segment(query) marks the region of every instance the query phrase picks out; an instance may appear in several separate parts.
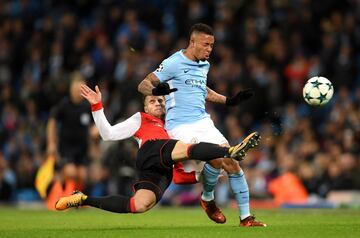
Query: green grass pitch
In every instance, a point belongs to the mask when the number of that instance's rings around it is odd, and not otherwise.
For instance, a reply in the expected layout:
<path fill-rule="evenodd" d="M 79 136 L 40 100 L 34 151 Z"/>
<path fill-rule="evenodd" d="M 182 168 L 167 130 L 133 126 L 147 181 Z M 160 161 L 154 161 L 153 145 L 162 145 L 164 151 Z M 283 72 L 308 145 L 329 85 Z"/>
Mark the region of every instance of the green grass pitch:
<path fill-rule="evenodd" d="M 103 211 L 94 208 L 80 209 L 63 212 L 53 212 L 41 210 L 24 210 L 0 207 L 0 238 L 33 237 L 59 237 L 63 238 L 88 237 L 115 237 L 119 238 L 128 237 L 150 238 L 167 237 L 175 238 L 206 237 L 229 238 L 233 237 L 242 238 L 248 237 L 255 238 L 268 238 L 297 237 L 301 238 L 318 237 L 339 237 L 343 238 L 360 237 L 360 210 L 347 209 L 319 210 L 310 209 L 306 210 L 297 209 L 273 210 L 253 210 L 257 217 L 267 223 L 269 227 L 261 228 L 250 228 L 238 227 L 239 222 L 236 210 L 224 209 L 228 221 L 224 224 L 217 224 L 209 220 L 199 207 L 189 208 L 156 208 L 144 214 L 117 214 Z"/>

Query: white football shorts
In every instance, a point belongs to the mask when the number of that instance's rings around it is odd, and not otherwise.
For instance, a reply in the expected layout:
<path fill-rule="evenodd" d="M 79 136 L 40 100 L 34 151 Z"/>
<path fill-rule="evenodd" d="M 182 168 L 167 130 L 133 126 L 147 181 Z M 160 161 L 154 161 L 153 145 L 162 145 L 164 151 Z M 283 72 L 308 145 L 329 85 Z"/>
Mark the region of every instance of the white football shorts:
<path fill-rule="evenodd" d="M 210 143 L 219 144 L 219 145 L 228 143 L 228 141 L 215 126 L 212 120 L 208 117 L 203 119 L 202 119 L 193 123 L 181 125 L 171 130 L 167 131 L 170 137 L 170 138 L 179 140 L 186 143 L 193 143 L 206 142 Z"/>

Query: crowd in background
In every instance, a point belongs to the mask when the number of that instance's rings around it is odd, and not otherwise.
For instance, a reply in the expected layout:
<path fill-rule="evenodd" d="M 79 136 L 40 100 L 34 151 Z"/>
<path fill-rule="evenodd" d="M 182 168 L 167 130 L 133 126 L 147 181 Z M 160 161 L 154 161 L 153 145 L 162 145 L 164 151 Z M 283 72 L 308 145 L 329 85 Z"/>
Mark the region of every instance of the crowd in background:
<path fill-rule="evenodd" d="M 249 131 L 258 130 L 262 136 L 262 142 L 258 149 L 251 152 L 241 164 L 247 177 L 252 197 L 265 198 L 272 196 L 267 187 L 271 181 L 287 172 L 292 172 L 300 179 L 307 192 L 325 198 L 331 190 L 360 190 L 360 59 L 360 0 L 326 1 L 296 0 L 217 0 L 213 1 L 187 0 L 106 0 L 102 1 L 30 0 L 2 0 L 0 4 L 0 201 L 28 201 L 39 200 L 34 187 L 34 177 L 46 154 L 46 125 L 51 108 L 68 94 L 69 76 L 75 71 L 79 71 L 91 88 L 98 84 L 102 89 L 106 117 L 113 123 L 128 117 L 142 109 L 141 97 L 137 90 L 138 83 L 150 72 L 154 71 L 162 60 L 178 50 L 187 46 L 189 26 L 200 21 L 213 27 L 216 43 L 210 58 L 211 67 L 208 76 L 208 86 L 223 95 L 233 95 L 241 89 L 250 88 L 255 89 L 255 97 L 236 108 L 228 108 L 223 105 L 208 104 L 207 109 L 215 123 L 231 144 L 238 143 Z M 130 186 L 136 175 L 134 168 L 137 148 L 136 142 L 131 140 L 109 143 L 103 143 L 96 131 L 89 133 L 89 159 L 87 193 L 94 195 L 113 193 L 125 194 L 131 192 Z M 335 90 L 334 97 L 327 106 L 319 108 L 309 106 L 302 100 L 302 88 L 308 78 L 318 75 L 326 77 L 333 83 Z M 164 204 L 191 204 L 199 195 L 202 188 L 198 186 L 172 187 L 164 198 Z M 231 197 L 224 176 L 220 181 L 217 191 L 218 202 L 226 204 Z"/>

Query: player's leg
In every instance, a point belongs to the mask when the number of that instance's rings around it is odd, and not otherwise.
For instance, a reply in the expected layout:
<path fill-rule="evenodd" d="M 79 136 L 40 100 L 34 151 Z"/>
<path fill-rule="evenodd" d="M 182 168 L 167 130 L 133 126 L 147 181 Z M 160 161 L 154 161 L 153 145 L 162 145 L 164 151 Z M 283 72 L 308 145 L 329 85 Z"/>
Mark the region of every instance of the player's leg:
<path fill-rule="evenodd" d="M 196 144 L 187 144 L 180 141 L 177 142 L 172 152 L 172 159 L 177 162 L 185 159 L 196 159 L 206 161 L 217 158 L 222 157 L 227 157 L 239 159 L 243 159 L 248 149 L 253 147 L 257 145 L 259 137 L 258 133 L 253 133 L 238 145 L 231 147 L 224 147 L 214 144 L 203 142 Z M 204 170 L 206 170 L 205 177 L 206 175 L 208 180 L 207 183 L 208 186 L 204 187 L 204 192 L 209 194 L 204 195 L 201 201 L 201 205 L 204 209 L 209 217 L 213 220 L 218 223 L 224 223 L 226 220 L 225 216 L 221 212 L 221 211 L 216 205 L 214 201 L 213 191 L 215 186 L 217 182 L 217 177 L 213 176 L 213 171 L 208 171 L 213 168 L 206 164 Z M 206 195 L 211 195 L 210 199 L 206 200 Z M 232 171 L 236 174 L 236 170 Z"/>
<path fill-rule="evenodd" d="M 60 198 L 55 205 L 56 210 L 65 210 L 72 207 L 77 207 L 86 205 L 102 209 L 107 211 L 119 213 L 140 213 L 145 212 L 153 207 L 156 203 L 156 197 L 154 191 L 143 189 L 141 189 L 136 192 L 134 196 L 110 195 L 111 196 L 95 197 L 88 196 L 80 192 L 76 192 L 72 195 Z"/>
<path fill-rule="evenodd" d="M 234 195 L 238 205 L 239 211 L 241 215 L 241 220 L 249 216 L 250 216 L 249 199 L 249 191 L 245 176 L 243 171 L 242 171 L 238 162 L 228 158 L 223 158 L 223 168 L 228 174 L 229 179 L 230 187 Z M 254 147 L 259 143 L 260 137 L 256 131 L 247 136 L 240 144 L 244 149 L 245 154 L 249 149 Z M 223 146 L 228 146 L 228 144 L 224 144 Z"/>
<path fill-rule="evenodd" d="M 223 167 L 228 174 L 229 181 L 230 187 L 235 197 L 236 202 L 239 210 L 240 226 L 266 226 L 266 224 L 262 222 L 256 220 L 254 216 L 252 216 L 250 212 L 249 197 L 249 190 L 245 175 L 243 171 L 240 167 L 238 162 L 230 159 L 225 158 L 223 161 Z"/>
<path fill-rule="evenodd" d="M 171 153 L 171 159 L 175 162 L 179 162 L 187 160 L 196 160 L 207 161 L 212 160 L 219 157 L 225 157 L 230 156 L 229 148 L 223 147 L 221 147 L 218 145 L 210 143 L 201 142 L 197 144 L 191 144 L 185 143 L 181 141 L 177 141 Z"/>
<path fill-rule="evenodd" d="M 218 223 L 223 223 L 227 220 L 219 208 L 215 205 L 214 198 L 214 189 L 221 171 L 222 161 L 221 159 L 216 159 L 209 162 L 205 163 L 204 167 L 202 171 L 202 178 L 203 190 L 201 198 L 200 203 L 202 207 L 206 212 L 209 218 L 214 221 Z M 209 134 L 208 129 L 214 128 L 213 122 L 209 119 L 203 119 L 198 122 L 177 127 L 167 132 L 171 137 L 188 143 L 196 143 L 200 141 L 211 142 L 217 144 L 222 144 L 217 141 L 213 141 L 208 135 Z M 226 142 L 225 138 L 222 139 Z M 207 139 L 211 139 L 210 141 Z"/>
<path fill-rule="evenodd" d="M 175 140 L 175 144 L 173 150 L 172 148 L 171 157 L 172 161 L 176 162 L 180 162 L 186 160 L 196 160 L 207 161 L 214 160 L 217 158 L 229 158 L 237 160 L 242 160 L 244 157 L 248 149 L 254 147 L 258 144 L 258 137 L 259 137 L 257 133 L 253 133 L 253 136 L 249 137 L 248 139 L 243 141 L 237 145 L 231 147 L 227 145 L 225 146 L 221 146 L 212 143 L 202 142 L 195 144 L 190 144 Z M 169 165 L 169 162 L 165 163 Z"/>
<path fill-rule="evenodd" d="M 85 161 L 85 157 L 84 152 L 88 150 L 80 150 L 84 148 L 78 148 L 71 144 L 66 143 L 66 145 L 60 146 L 60 164 L 58 164 L 62 167 L 61 174 L 61 179 L 63 184 L 64 190 L 62 196 L 67 196 L 71 195 L 73 191 L 84 189 L 78 186 L 78 181 L 79 175 L 78 166 L 84 163 L 80 162 Z"/>
<path fill-rule="evenodd" d="M 243 207 L 242 214 L 246 214 L 246 206 L 250 206 L 249 205 L 248 193 L 247 196 L 247 201 L 245 198 L 246 196 L 242 196 L 242 192 L 243 190 L 248 192 L 248 189 L 239 190 L 239 185 L 234 183 L 241 183 L 241 188 L 247 188 L 247 184 L 245 178 L 239 176 L 240 172 L 240 167 L 237 161 L 235 161 L 229 158 L 225 158 L 221 160 L 223 165 L 219 166 L 219 159 L 212 161 L 205 164 L 203 171 L 203 177 L 204 191 L 201 198 L 201 204 L 204 209 L 209 217 L 211 219 L 219 223 L 225 222 L 225 218 L 224 220 L 221 219 L 223 216 L 219 208 L 217 208 L 214 199 L 214 191 L 220 172 L 219 168 L 223 167 L 228 172 L 229 176 L 229 180 L 230 186 L 235 194 L 236 199 L 239 207 Z M 233 147 L 233 151 L 240 151 L 240 158 L 243 159 L 247 151 L 257 145 L 260 139 L 259 133 L 255 132 L 248 136 L 239 144 Z M 228 147 L 229 145 L 226 140 L 222 135 L 215 127 L 211 121 L 204 121 L 204 125 L 208 128 L 208 132 L 206 136 L 214 141 L 225 142 L 220 144 L 223 146 Z M 200 136 L 200 141 L 206 140 L 208 138 L 201 138 Z M 230 164 L 227 166 L 226 161 Z M 250 214 L 246 215 L 249 216 Z"/>
<path fill-rule="evenodd" d="M 154 192 L 150 190 L 146 189 L 138 189 L 133 197 L 134 201 L 134 205 L 133 210 L 134 211 L 137 213 L 141 213 L 145 212 L 149 210 L 155 206 L 157 202 L 156 196 Z"/>
<path fill-rule="evenodd" d="M 232 191 L 234 195 L 239 211 L 239 215 L 241 219 L 243 219 L 249 216 L 250 216 L 249 197 L 249 190 L 247 182 L 244 173 L 241 169 L 238 163 L 232 160 L 228 159 L 224 159 L 223 162 L 223 166 L 224 170 L 228 173 L 229 184 Z"/>
<path fill-rule="evenodd" d="M 134 196 L 110 195 L 111 196 L 94 197 L 88 196 L 80 192 L 76 192 L 72 195 L 63 197 L 58 200 L 55 205 L 56 210 L 65 210 L 72 207 L 77 207 L 86 205 L 117 213 L 139 213 L 144 212 L 152 208 L 161 197 L 162 195 L 161 189 L 165 189 L 171 181 L 171 171 L 170 174 L 169 179 L 162 179 L 163 175 L 166 178 L 167 174 L 162 171 L 144 171 L 138 167 L 139 182 L 135 183 L 134 188 L 136 192 Z M 163 186 L 159 181 L 168 181 L 165 188 Z"/>
<path fill-rule="evenodd" d="M 204 166 L 202 171 L 202 175 L 203 191 L 201 195 L 200 204 L 210 219 L 218 223 L 226 223 L 226 216 L 222 213 L 221 209 L 217 207 L 215 202 L 214 191 L 220 175 L 221 169 L 222 159 L 217 159 L 210 161 L 206 162 Z"/>
<path fill-rule="evenodd" d="M 83 199 L 82 205 L 87 205 L 109 211 L 119 213 L 142 213 L 147 211 L 153 207 L 156 203 L 156 197 L 154 192 L 150 190 L 144 189 L 138 189 L 132 197 L 130 196 L 114 195 L 102 197 L 87 197 L 84 201 Z"/>

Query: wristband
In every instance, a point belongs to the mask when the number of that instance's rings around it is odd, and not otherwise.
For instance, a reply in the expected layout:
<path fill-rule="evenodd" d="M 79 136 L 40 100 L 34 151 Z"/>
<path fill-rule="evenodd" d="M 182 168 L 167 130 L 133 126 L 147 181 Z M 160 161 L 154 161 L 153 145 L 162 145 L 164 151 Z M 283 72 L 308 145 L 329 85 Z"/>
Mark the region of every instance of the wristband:
<path fill-rule="evenodd" d="M 91 110 L 92 112 L 97 111 L 103 108 L 102 102 L 99 102 L 91 105 Z"/>

